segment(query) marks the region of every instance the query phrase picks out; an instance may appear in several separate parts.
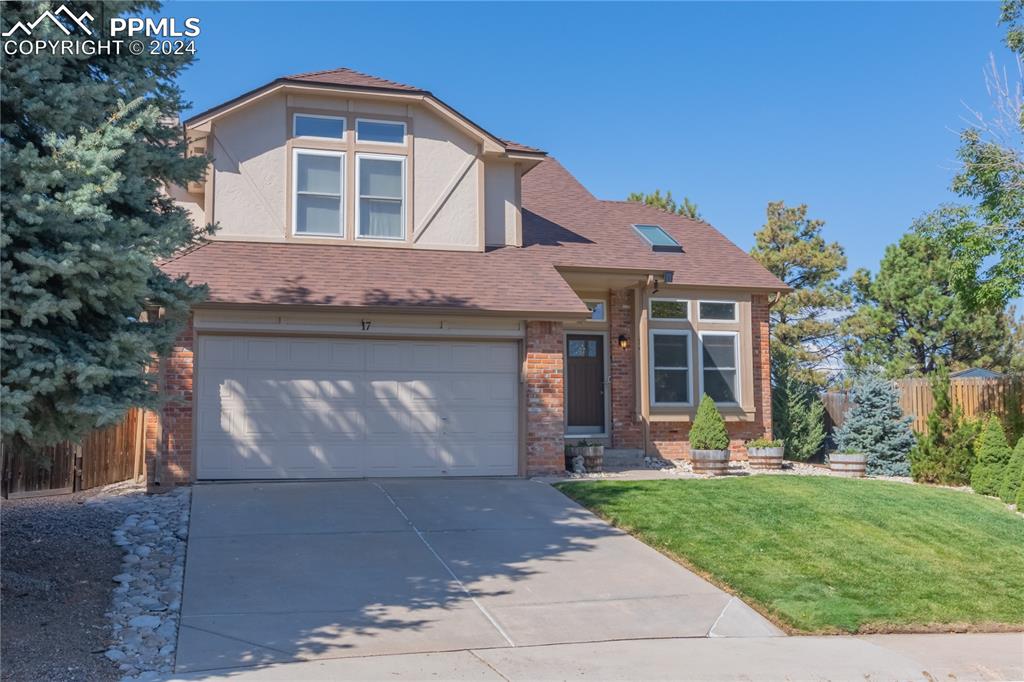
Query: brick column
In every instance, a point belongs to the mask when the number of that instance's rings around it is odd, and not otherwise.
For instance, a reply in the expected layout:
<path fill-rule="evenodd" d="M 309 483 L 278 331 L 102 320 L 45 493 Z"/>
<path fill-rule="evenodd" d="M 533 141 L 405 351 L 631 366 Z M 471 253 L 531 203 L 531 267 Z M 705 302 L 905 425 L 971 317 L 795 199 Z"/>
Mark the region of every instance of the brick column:
<path fill-rule="evenodd" d="M 763 432 L 765 436 L 770 438 L 772 434 L 772 419 L 770 361 L 770 315 L 768 295 L 757 294 L 752 296 L 751 309 L 753 372 L 753 385 L 755 409 L 755 423 Z"/>
<path fill-rule="evenodd" d="M 169 356 L 158 361 L 157 368 L 163 371 L 163 403 L 160 410 L 147 412 L 146 427 L 146 453 L 147 491 L 152 492 L 167 492 L 177 484 L 191 483 L 192 467 L 194 335 L 191 320 L 176 341 Z M 159 485 L 157 485 L 157 456 L 160 452 L 160 441 L 161 425 L 166 449 L 159 464 Z"/>
<path fill-rule="evenodd" d="M 525 369 L 527 412 L 526 426 L 527 474 L 532 475 L 564 470 L 564 328 L 561 322 L 527 322 L 525 344 Z"/>
<path fill-rule="evenodd" d="M 632 289 L 611 290 L 609 301 L 609 328 L 610 362 L 609 372 L 611 397 L 611 434 L 612 448 L 644 448 L 641 422 L 636 417 L 636 397 L 638 388 L 637 363 L 638 344 L 643 341 L 636 338 L 633 326 L 634 314 L 634 293 Z M 629 338 L 629 346 L 626 350 L 619 347 L 618 338 L 621 334 Z"/>

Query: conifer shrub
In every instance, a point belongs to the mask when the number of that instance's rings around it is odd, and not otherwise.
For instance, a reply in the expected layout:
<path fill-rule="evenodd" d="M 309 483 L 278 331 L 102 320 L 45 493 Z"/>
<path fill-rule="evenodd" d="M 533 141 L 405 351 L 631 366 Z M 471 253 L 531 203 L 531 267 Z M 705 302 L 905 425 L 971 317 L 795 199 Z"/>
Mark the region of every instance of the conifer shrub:
<path fill-rule="evenodd" d="M 1009 462 L 1004 471 L 999 491 L 999 496 L 1002 501 L 1008 504 L 1016 503 L 1020 489 L 1024 484 L 1024 437 L 1020 437 L 1017 442 Z"/>
<path fill-rule="evenodd" d="M 728 450 L 730 441 L 725 423 L 714 402 L 710 397 L 704 394 L 701 398 L 694 422 L 690 432 L 690 448 L 697 450 Z"/>
<path fill-rule="evenodd" d="M 1012 452 L 998 417 L 993 416 L 988 419 L 975 445 L 976 461 L 971 473 L 971 486 L 976 493 L 987 495 L 998 495 L 1003 475 L 1011 457 Z"/>
<path fill-rule="evenodd" d="M 959 406 L 953 407 L 948 372 L 940 371 L 932 381 L 934 407 L 927 420 L 927 433 L 918 436 L 917 443 L 910 453 L 911 476 L 918 482 L 947 485 L 969 485 L 974 461 L 974 442 L 980 432 L 981 424 L 974 420 L 965 420 Z"/>
<path fill-rule="evenodd" d="M 874 374 L 865 374 L 858 377 L 851 392 L 854 405 L 846 414 L 842 425 L 836 433 L 837 446 L 840 452 L 867 453 L 866 471 L 868 475 L 905 476 L 910 474 L 908 454 L 915 444 L 915 438 L 909 425 L 913 417 L 904 417 L 899 402 L 898 392 L 891 383 Z"/>

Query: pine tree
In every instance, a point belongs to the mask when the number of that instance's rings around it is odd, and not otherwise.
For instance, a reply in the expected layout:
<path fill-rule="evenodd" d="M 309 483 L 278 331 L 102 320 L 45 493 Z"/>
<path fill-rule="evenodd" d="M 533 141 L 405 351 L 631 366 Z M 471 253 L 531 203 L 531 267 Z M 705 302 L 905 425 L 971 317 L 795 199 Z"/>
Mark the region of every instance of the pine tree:
<path fill-rule="evenodd" d="M 1006 503 L 1011 504 L 1016 501 L 1020 489 L 1024 484 L 1024 436 L 1018 440 L 1008 464 L 1005 469 L 999 490 L 999 498 Z"/>
<path fill-rule="evenodd" d="M 1004 471 L 1011 457 L 1012 453 L 999 419 L 993 415 L 986 423 L 976 443 L 975 449 L 976 455 L 976 462 L 972 470 L 971 481 L 971 486 L 976 493 L 987 495 L 998 495 Z"/>
<path fill-rule="evenodd" d="M 697 413 L 689 435 L 691 449 L 702 450 L 728 450 L 730 441 L 725 423 L 714 402 L 710 397 L 704 394 L 701 398 Z"/>
<path fill-rule="evenodd" d="M 663 195 L 659 188 L 652 193 L 648 194 L 640 192 L 633 192 L 628 195 L 627 201 L 640 203 L 660 209 L 669 213 L 680 215 L 696 220 L 702 220 L 698 206 L 688 198 L 684 196 L 682 203 L 677 203 L 672 196 L 672 192 L 668 191 Z"/>
<path fill-rule="evenodd" d="M 949 372 L 943 369 L 932 379 L 932 387 L 934 406 L 927 420 L 928 428 L 926 434 L 919 437 L 910 453 L 911 473 L 915 481 L 947 485 L 969 485 L 974 460 L 973 443 L 980 429 L 978 422 L 964 420 L 961 408 L 953 405 L 950 390 Z"/>
<path fill-rule="evenodd" d="M 807 218 L 807 205 L 789 207 L 780 201 L 768 203 L 765 224 L 755 235 L 756 243 L 750 254 L 767 269 L 793 289 L 770 309 L 772 358 L 779 356 L 785 361 L 783 365 L 801 381 L 823 385 L 832 360 L 840 356 L 844 346 L 838 332 L 837 319 L 850 302 L 848 286 L 839 279 L 848 262 L 843 249 L 837 242 L 826 242 L 821 233 L 825 221 Z"/>
<path fill-rule="evenodd" d="M 818 394 L 817 387 L 798 378 L 795 372 L 790 372 L 785 356 L 773 355 L 771 368 L 773 385 L 772 400 L 773 435 L 784 442 L 786 459 L 798 461 L 805 461 L 818 452 L 825 438 L 824 425 L 824 406 Z"/>
<path fill-rule="evenodd" d="M 873 373 L 859 376 L 852 390 L 853 407 L 846 413 L 843 423 L 837 433 L 837 444 L 841 451 L 867 453 L 866 471 L 870 475 L 905 476 L 910 473 L 908 454 L 916 442 L 910 427 L 911 417 L 903 417 L 898 394 L 891 384 Z"/>
<path fill-rule="evenodd" d="M 202 179 L 205 158 L 186 158 L 184 141 L 175 121 L 184 104 L 174 79 L 189 62 L 190 56 L 122 54 L 102 56 L 33 54 L 5 56 L 0 92 L 0 163 L 3 169 L 0 190 L 4 227 L 0 242 L 2 269 L 2 348 L 2 432 L 6 446 L 21 449 L 79 437 L 87 430 L 115 422 L 130 405 L 152 405 L 156 399 L 146 372 L 153 353 L 167 353 L 187 317 L 188 309 L 205 291 L 164 275 L 153 263 L 193 243 L 198 233 L 189 216 L 166 196 L 162 187 Z M 105 6 L 133 14 L 157 10 L 156 3 L 80 3 L 74 8 L 103 18 Z M 6 24 L 34 20 L 49 3 L 10 3 L 3 7 Z M 51 22 L 42 22 L 34 30 L 33 39 L 66 38 Z M 148 320 L 142 310 L 157 305 L 167 313 L 163 320 Z M 106 21 L 92 24 L 95 36 L 102 39 Z"/>

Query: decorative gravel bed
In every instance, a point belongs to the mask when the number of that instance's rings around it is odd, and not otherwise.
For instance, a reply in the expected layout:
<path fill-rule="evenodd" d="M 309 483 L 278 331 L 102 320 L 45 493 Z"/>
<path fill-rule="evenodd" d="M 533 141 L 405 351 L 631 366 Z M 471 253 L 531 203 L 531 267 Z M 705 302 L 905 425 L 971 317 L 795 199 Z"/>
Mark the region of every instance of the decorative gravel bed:
<path fill-rule="evenodd" d="M 146 496 L 142 485 L 123 483 L 70 495 L 3 501 L 0 510 L 0 578 L 3 601 L 3 626 L 0 630 L 0 679 L 7 681 L 97 681 L 157 678 L 173 668 L 188 522 L 190 492 L 186 487 L 161 496 Z"/>

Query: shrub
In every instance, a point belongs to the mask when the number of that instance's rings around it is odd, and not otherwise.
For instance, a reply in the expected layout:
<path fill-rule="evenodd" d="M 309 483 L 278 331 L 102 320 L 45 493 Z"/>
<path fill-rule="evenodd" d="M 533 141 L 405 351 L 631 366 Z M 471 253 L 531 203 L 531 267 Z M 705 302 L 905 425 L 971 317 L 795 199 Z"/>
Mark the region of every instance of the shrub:
<path fill-rule="evenodd" d="M 971 486 L 976 493 L 987 495 L 997 495 L 1002 481 L 1002 476 L 1011 456 L 1011 450 L 1002 427 L 998 418 L 993 415 L 986 423 L 975 445 L 976 461 L 971 473 Z"/>
<path fill-rule="evenodd" d="M 874 374 L 864 374 L 857 379 L 852 390 L 853 407 L 846 413 L 843 423 L 837 433 L 837 445 L 842 452 L 861 452 L 867 454 L 866 472 L 870 475 L 905 476 L 910 473 L 908 454 L 916 442 L 910 427 L 911 417 L 903 417 L 898 394 L 891 383 Z"/>
<path fill-rule="evenodd" d="M 1024 437 L 1021 437 L 1017 442 L 1009 462 L 1004 471 L 999 491 L 999 496 L 1002 501 L 1008 504 L 1013 504 L 1017 500 L 1019 491 L 1024 484 Z"/>
<path fill-rule="evenodd" d="M 729 437 L 727 433 L 725 423 L 714 402 L 710 397 L 704 394 L 701 399 L 693 425 L 690 432 L 690 448 L 698 450 L 725 450 L 729 448 Z"/>
<path fill-rule="evenodd" d="M 784 442 L 780 439 L 768 439 L 763 437 L 756 439 L 747 442 L 746 447 L 749 448 L 775 448 L 784 446 Z"/>
<path fill-rule="evenodd" d="M 952 405 L 948 372 L 941 371 L 932 382 L 934 407 L 928 418 L 928 433 L 920 436 L 910 455 L 911 474 L 915 481 L 948 485 L 969 485 L 974 459 L 973 444 L 980 431 L 980 422 L 963 420 L 961 408 Z"/>
<path fill-rule="evenodd" d="M 824 407 L 815 386 L 800 380 L 785 358 L 773 355 L 771 368 L 773 389 L 772 394 L 772 409 L 773 431 L 784 443 L 784 457 L 789 460 L 804 461 L 817 453 L 825 439 L 824 422 Z"/>

